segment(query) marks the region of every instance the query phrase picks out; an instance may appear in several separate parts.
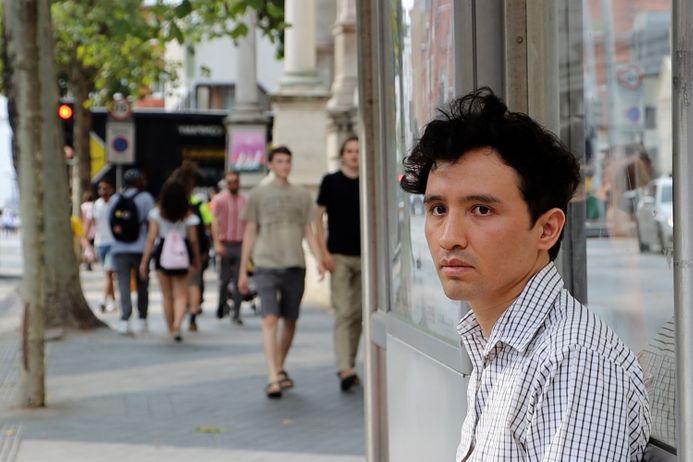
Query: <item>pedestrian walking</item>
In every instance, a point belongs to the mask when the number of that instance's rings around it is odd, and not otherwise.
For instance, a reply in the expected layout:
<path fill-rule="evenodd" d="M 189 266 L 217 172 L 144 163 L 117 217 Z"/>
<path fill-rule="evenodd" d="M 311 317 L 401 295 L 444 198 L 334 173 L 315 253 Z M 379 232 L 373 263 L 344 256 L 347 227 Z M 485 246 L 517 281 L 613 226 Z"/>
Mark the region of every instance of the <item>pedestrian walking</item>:
<path fill-rule="evenodd" d="M 615 333 L 568 292 L 554 262 L 559 252 L 568 204 L 580 182 L 580 165 L 572 153 L 552 134 L 524 114 L 513 112 L 486 87 L 453 102 L 440 119 L 430 122 L 404 163 L 405 171 L 401 184 L 406 191 L 425 195 L 425 236 L 445 294 L 451 299 L 467 301 L 471 311 L 458 323 L 458 332 L 474 366 L 467 393 L 467 414 L 462 425 L 456 461 L 519 461 L 524 460 L 579 461 L 641 461 L 650 435 L 650 415 L 642 371 L 634 354 Z"/>
<path fill-rule="evenodd" d="M 93 204 L 89 227 L 94 230 L 94 245 L 96 257 L 103 267 L 104 277 L 103 302 L 98 306 L 102 312 L 115 310 L 114 270 L 113 259 L 111 251 L 114 240 L 110 227 L 109 217 L 108 213 L 109 209 L 109 203 L 113 194 L 114 190 L 113 186 L 106 180 L 102 180 L 98 183 L 97 190 L 99 197 Z"/>
<path fill-rule="evenodd" d="M 222 319 L 228 311 L 228 304 L 229 292 L 231 292 L 233 307 L 232 322 L 238 325 L 243 325 L 240 309 L 243 297 L 238 288 L 238 282 L 241 259 L 241 246 L 246 223 L 241 217 L 241 213 L 246 204 L 246 199 L 240 192 L 240 178 L 238 172 L 230 171 L 225 174 L 225 188 L 212 199 L 212 212 L 214 219 L 212 225 L 212 231 L 215 253 L 219 260 L 219 290 L 217 310 L 217 317 Z"/>
<path fill-rule="evenodd" d="M 148 213 L 149 228 L 139 269 L 140 277 L 144 279 L 148 276 L 150 257 L 154 257 L 156 271 L 162 295 L 164 315 L 169 335 L 177 342 L 182 341 L 181 328 L 188 302 L 188 282 L 190 275 L 200 270 L 200 259 L 196 227 L 199 222 L 198 217 L 190 211 L 187 187 L 175 178 L 166 181 L 162 188 L 157 205 Z"/>
<path fill-rule="evenodd" d="M 359 144 L 357 136 L 350 136 L 342 143 L 339 154 L 341 165 L 339 171 L 323 176 L 317 199 L 316 235 L 322 247 L 323 265 L 331 274 L 330 280 L 331 304 L 335 312 L 334 335 L 337 374 L 341 390 L 346 392 L 360 381 L 355 369 L 355 364 L 362 328 L 361 275 L 359 183 Z M 324 236 L 324 215 L 327 215 L 327 240 Z"/>
<path fill-rule="evenodd" d="M 261 306 L 263 344 L 269 381 L 265 389 L 266 396 L 270 398 L 280 398 L 283 390 L 293 387 L 294 383 L 285 369 L 285 363 L 295 333 L 305 281 L 305 258 L 301 241 L 306 239 L 317 261 L 317 269 L 321 279 L 324 273 L 320 246 L 312 229 L 315 214 L 313 202 L 308 191 L 289 182 L 292 154 L 287 147 L 281 146 L 271 150 L 268 157 L 268 166 L 274 177 L 272 181 L 254 188 L 250 194 L 242 216 L 246 223 L 242 246 L 239 280 L 239 288 L 243 294 L 248 291 L 248 271 L 251 258 L 254 264 L 254 279 Z M 278 327 L 279 319 L 283 321 L 280 333 Z"/>
<path fill-rule="evenodd" d="M 94 244 L 95 231 L 92 225 L 91 220 L 93 213 L 94 200 L 92 191 L 88 190 L 83 192 L 82 201 L 79 208 L 79 217 L 85 233 L 85 237 L 89 243 L 90 246 L 93 250 Z M 91 271 L 92 269 L 92 263 L 94 259 L 93 254 L 90 259 L 88 254 L 82 257 L 82 260 L 85 264 L 86 270 Z"/>
<path fill-rule="evenodd" d="M 198 249 L 201 263 L 198 271 L 192 272 L 188 280 L 188 307 L 190 315 L 189 322 L 189 330 L 195 333 L 198 329 L 196 318 L 200 312 L 204 294 L 204 279 L 203 274 L 209 263 L 210 235 L 211 226 L 213 219 L 206 204 L 193 194 L 194 187 L 196 182 L 197 168 L 194 162 L 186 160 L 179 169 L 173 173 L 172 178 L 179 180 L 184 184 L 188 198 L 190 210 L 198 219 L 196 230 Z"/>
<path fill-rule="evenodd" d="M 117 329 L 119 333 L 127 335 L 130 331 L 129 320 L 132 313 L 132 303 L 130 291 L 133 271 L 137 293 L 137 299 L 138 319 L 137 328 L 139 332 L 146 332 L 148 328 L 147 318 L 148 314 L 148 278 L 140 275 L 139 269 L 147 233 L 147 218 L 154 205 L 153 196 L 144 190 L 145 181 L 142 173 L 136 169 L 130 169 L 122 176 L 126 188 L 121 192 L 116 194 L 110 199 L 108 212 L 109 222 L 114 239 L 111 250 L 118 288 L 121 311 L 121 319 Z"/>

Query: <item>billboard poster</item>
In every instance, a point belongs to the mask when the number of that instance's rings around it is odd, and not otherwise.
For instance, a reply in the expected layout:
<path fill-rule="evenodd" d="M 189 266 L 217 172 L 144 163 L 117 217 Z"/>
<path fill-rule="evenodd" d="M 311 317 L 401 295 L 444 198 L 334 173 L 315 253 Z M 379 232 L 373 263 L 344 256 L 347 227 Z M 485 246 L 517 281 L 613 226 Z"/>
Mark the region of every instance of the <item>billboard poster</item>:
<path fill-rule="evenodd" d="M 259 127 L 241 128 L 235 128 L 229 131 L 227 147 L 227 168 L 242 172 L 260 171 L 264 168 L 266 148 L 266 129 L 263 125 Z"/>

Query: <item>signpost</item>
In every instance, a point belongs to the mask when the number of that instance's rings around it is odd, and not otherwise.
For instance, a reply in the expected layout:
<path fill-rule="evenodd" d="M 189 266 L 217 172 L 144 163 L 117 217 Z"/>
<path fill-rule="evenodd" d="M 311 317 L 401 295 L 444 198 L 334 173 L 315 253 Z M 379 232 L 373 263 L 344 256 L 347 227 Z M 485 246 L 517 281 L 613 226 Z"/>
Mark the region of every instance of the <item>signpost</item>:
<path fill-rule="evenodd" d="M 106 126 L 107 161 L 116 166 L 116 190 L 122 189 L 122 166 L 128 164 L 133 164 L 135 161 L 135 129 L 129 102 L 121 96 L 115 95 L 114 99 Z"/>

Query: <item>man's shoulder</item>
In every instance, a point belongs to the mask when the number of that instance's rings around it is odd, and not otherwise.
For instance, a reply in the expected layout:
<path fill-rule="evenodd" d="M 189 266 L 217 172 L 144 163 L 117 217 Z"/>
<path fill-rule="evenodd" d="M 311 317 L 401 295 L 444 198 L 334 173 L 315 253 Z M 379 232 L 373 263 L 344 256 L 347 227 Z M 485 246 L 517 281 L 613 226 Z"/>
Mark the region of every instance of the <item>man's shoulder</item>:
<path fill-rule="evenodd" d="M 337 181 L 343 177 L 343 173 L 339 170 L 333 172 L 325 174 L 323 178 L 323 182 L 332 182 Z"/>
<path fill-rule="evenodd" d="M 636 356 L 611 327 L 587 307 L 583 305 L 564 288 L 560 294 L 554 310 L 546 321 L 546 329 L 540 336 L 537 348 L 545 350 L 551 361 L 562 361 L 567 356 L 576 354 L 597 357 L 622 369 L 629 374 L 640 372 Z"/>
<path fill-rule="evenodd" d="M 293 193 L 300 197 L 306 197 L 310 198 L 311 194 L 305 187 L 296 184 L 290 183 L 290 188 Z"/>
<path fill-rule="evenodd" d="M 135 201 L 138 205 L 147 208 L 151 208 L 154 204 L 154 199 L 152 195 L 148 191 L 144 190 L 140 190 L 136 192 Z"/>

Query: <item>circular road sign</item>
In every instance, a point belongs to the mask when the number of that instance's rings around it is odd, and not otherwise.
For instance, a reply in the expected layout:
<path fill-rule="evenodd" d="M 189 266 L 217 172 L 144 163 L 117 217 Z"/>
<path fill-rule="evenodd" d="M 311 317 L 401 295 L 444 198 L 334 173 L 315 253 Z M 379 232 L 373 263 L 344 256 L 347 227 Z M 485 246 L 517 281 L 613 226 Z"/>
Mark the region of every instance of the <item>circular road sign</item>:
<path fill-rule="evenodd" d="M 131 110 L 129 102 L 126 99 L 123 98 L 119 99 L 115 99 L 112 104 L 110 112 L 111 117 L 116 120 L 120 121 L 129 119 L 131 115 Z"/>
<path fill-rule="evenodd" d="M 126 152 L 129 146 L 129 142 L 125 137 L 119 136 L 115 138 L 114 138 L 112 142 L 112 146 L 113 150 L 117 153 L 122 153 Z"/>

